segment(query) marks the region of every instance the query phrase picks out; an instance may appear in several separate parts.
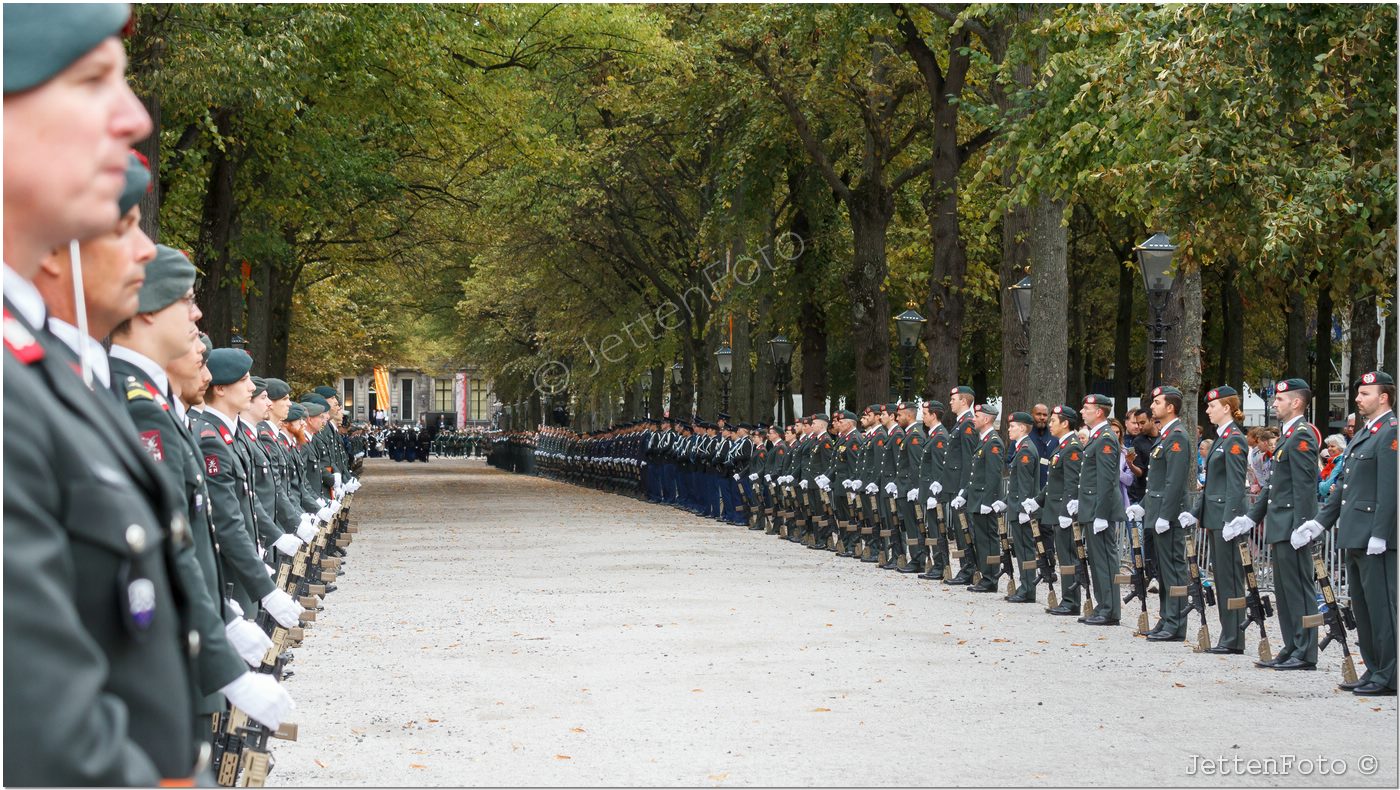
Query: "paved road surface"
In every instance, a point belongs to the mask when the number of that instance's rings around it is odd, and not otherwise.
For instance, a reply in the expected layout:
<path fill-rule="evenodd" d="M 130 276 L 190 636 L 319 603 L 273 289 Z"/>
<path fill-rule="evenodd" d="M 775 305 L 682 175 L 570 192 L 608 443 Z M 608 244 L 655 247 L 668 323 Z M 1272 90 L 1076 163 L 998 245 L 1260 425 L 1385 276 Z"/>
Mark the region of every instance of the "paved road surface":
<path fill-rule="evenodd" d="M 1091 784 L 1160 785 L 1397 784 L 1396 700 L 1362 700 L 1331 690 L 1339 676 L 1339 651 L 1330 647 L 1315 674 L 1255 670 L 1246 657 L 1196 655 L 1180 644 L 1150 645 L 1124 628 L 1091 628 L 995 597 L 951 589 L 666 508 L 489 469 L 478 460 L 436 459 L 429 464 L 369 463 L 355 506 L 356 535 L 345 576 L 298 654 L 288 686 L 298 703 L 299 743 L 277 743 L 271 785 L 732 785 Z M 1250 760 L 1270 760 L 1289 776 L 1241 775 Z"/>

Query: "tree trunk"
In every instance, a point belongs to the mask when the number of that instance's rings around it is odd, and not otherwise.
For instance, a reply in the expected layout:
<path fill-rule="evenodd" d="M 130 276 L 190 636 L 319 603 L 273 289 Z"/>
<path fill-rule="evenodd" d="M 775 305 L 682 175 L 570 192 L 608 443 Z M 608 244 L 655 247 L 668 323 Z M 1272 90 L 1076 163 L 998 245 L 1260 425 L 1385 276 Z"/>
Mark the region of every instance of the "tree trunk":
<path fill-rule="evenodd" d="M 1330 411 L 1330 384 L 1333 378 L 1332 367 L 1332 330 L 1334 305 L 1331 293 L 1331 284 L 1328 278 L 1319 278 L 1316 308 L 1315 350 L 1314 371 L 1312 375 L 1314 422 L 1323 432 L 1324 436 L 1330 433 L 1331 416 Z"/>
<path fill-rule="evenodd" d="M 1127 413 L 1129 398 L 1133 395 L 1132 391 L 1131 348 L 1132 344 L 1135 286 L 1136 279 L 1134 270 L 1121 260 L 1117 262 L 1118 268 L 1118 287 L 1114 350 L 1114 387 L 1115 413 L 1121 416 Z"/>
<path fill-rule="evenodd" d="M 1377 343 L 1380 337 L 1380 328 L 1376 313 L 1376 297 L 1374 292 L 1352 298 L 1350 313 L 1349 354 L 1349 380 L 1347 384 L 1348 398 L 1346 408 L 1347 412 L 1354 411 L 1354 399 L 1356 392 L 1355 382 L 1364 374 L 1378 369 L 1377 350 Z"/>
<path fill-rule="evenodd" d="M 924 337 L 929 355 L 929 364 L 925 380 L 925 390 L 944 401 L 952 387 L 959 385 L 959 358 L 964 310 L 963 286 L 967 268 L 966 249 L 960 234 L 956 177 L 959 165 L 956 142 L 956 108 L 951 108 L 951 119 L 943 117 L 944 112 L 934 116 L 935 142 L 938 152 L 924 200 L 930 231 L 933 262 L 924 314 L 928 320 Z"/>
<path fill-rule="evenodd" d="M 1065 205 L 1063 199 L 1041 199 L 1032 207 L 1031 228 L 1031 273 L 1032 285 L 1028 404 L 1043 403 L 1048 407 L 1067 402 L 1068 324 L 1066 312 L 1068 284 L 1068 234 L 1063 220 Z"/>
<path fill-rule="evenodd" d="M 1173 286 L 1163 320 L 1171 327 L 1167 330 L 1163 378 L 1164 382 L 1178 387 L 1183 394 L 1184 413 L 1180 415 L 1189 436 L 1196 437 L 1197 412 L 1190 404 L 1197 404 L 1201 383 L 1202 298 L 1202 275 L 1199 267 L 1192 265 L 1183 269 Z"/>
<path fill-rule="evenodd" d="M 237 275 L 231 262 L 230 242 L 232 237 L 235 207 L 233 190 L 235 167 L 231 159 L 232 153 L 211 145 L 209 170 L 194 260 L 202 275 L 196 287 L 196 297 L 203 313 L 203 326 L 216 348 L 228 346 L 236 323 L 242 320 L 241 308 L 235 313 L 235 300 L 230 290 L 237 294 Z M 227 119 L 224 112 L 216 116 L 216 123 Z"/>
<path fill-rule="evenodd" d="M 1029 348 L 1026 334 L 1017 315 L 1010 288 L 1026 275 L 1031 265 L 1032 210 L 1025 206 L 1010 206 L 1003 217 L 999 291 L 1000 321 L 1000 359 L 1002 411 L 1007 414 L 1015 410 L 1028 410 Z"/>
<path fill-rule="evenodd" d="M 1285 369 L 1283 378 L 1307 378 L 1309 374 L 1307 357 L 1308 343 L 1308 313 L 1305 299 L 1296 288 L 1285 297 L 1286 327 L 1285 354 Z"/>
<path fill-rule="evenodd" d="M 654 419 L 660 419 L 664 416 L 662 406 L 662 397 L 665 391 L 665 382 L 666 370 L 661 364 L 656 364 L 649 371 L 650 388 L 648 416 Z"/>
<path fill-rule="evenodd" d="M 885 283 L 887 271 L 886 246 L 888 225 L 893 216 L 893 201 L 881 185 L 867 182 L 852 189 L 848 203 L 853 239 L 854 265 L 847 281 L 852 306 L 851 339 L 855 365 L 857 398 L 863 403 L 886 402 L 889 388 L 889 330 L 890 312 Z M 825 368 L 825 347 L 823 343 L 821 365 Z"/>

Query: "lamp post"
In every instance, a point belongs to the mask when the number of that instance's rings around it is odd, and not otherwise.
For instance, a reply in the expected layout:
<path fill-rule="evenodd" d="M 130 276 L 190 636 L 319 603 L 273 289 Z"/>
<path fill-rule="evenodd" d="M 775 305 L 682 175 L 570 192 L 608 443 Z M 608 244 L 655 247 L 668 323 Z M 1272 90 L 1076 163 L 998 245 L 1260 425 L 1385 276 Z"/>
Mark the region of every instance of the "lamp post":
<path fill-rule="evenodd" d="M 912 397 L 911 393 L 913 376 L 913 357 L 922 328 L 927 320 L 910 307 L 895 318 L 902 359 L 902 379 L 901 400 L 908 400 Z"/>
<path fill-rule="evenodd" d="M 1259 391 L 1264 403 L 1263 415 L 1264 419 L 1264 427 L 1268 427 L 1269 423 L 1270 414 L 1272 407 L 1272 399 L 1275 393 L 1275 387 L 1276 383 L 1274 379 L 1266 376 L 1262 379 Z"/>
<path fill-rule="evenodd" d="M 1152 368 L 1150 389 L 1161 385 L 1166 342 L 1165 333 L 1169 326 L 1162 320 L 1176 275 L 1172 265 L 1176 248 L 1164 232 L 1155 232 L 1148 239 L 1140 243 L 1136 248 L 1147 294 L 1151 317 L 1147 325 L 1152 349 Z"/>
<path fill-rule="evenodd" d="M 652 416 L 651 409 L 651 380 L 649 375 L 644 375 L 641 382 L 642 394 L 642 400 L 643 418 L 649 418 Z"/>
<path fill-rule="evenodd" d="M 780 426 L 786 426 L 786 397 L 790 363 L 793 348 L 792 343 L 780 334 L 768 341 L 771 358 L 776 370 L 776 385 L 778 400 L 777 418 Z"/>
<path fill-rule="evenodd" d="M 730 381 L 732 372 L 733 354 L 731 347 L 725 342 L 716 350 L 715 355 L 717 362 L 717 369 L 721 379 L 721 412 L 727 413 L 729 408 L 730 388 Z"/>
<path fill-rule="evenodd" d="M 248 344 L 248 341 L 241 334 L 234 330 L 230 338 L 230 347 L 241 350 L 245 350 Z"/>
<path fill-rule="evenodd" d="M 1029 324 L 1031 317 L 1032 282 L 1029 276 L 1025 276 L 1015 284 L 1008 287 L 1013 305 L 1015 309 L 1019 323 L 1022 329 L 1025 342 L 1020 350 L 1025 366 L 1029 368 L 1029 349 L 1030 341 Z"/>

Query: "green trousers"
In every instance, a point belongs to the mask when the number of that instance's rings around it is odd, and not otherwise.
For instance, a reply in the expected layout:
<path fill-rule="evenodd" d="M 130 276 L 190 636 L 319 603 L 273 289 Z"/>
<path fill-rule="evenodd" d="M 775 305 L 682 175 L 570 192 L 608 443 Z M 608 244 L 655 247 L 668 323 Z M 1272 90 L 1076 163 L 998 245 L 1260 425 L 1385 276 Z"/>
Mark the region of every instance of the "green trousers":
<path fill-rule="evenodd" d="M 1224 541 L 1222 529 L 1208 529 L 1220 626 L 1220 632 L 1217 642 L 1217 646 L 1234 649 L 1243 649 L 1245 645 L 1244 633 L 1241 628 L 1247 610 L 1243 608 L 1230 609 L 1229 604 L 1231 599 L 1243 599 L 1246 592 L 1243 567 L 1239 553 L 1238 540 L 1246 540 L 1248 536 L 1242 536 L 1233 541 Z"/>
<path fill-rule="evenodd" d="M 1029 522 L 1021 523 L 1018 515 L 1008 510 L 1008 529 L 1010 530 L 1016 564 L 1019 572 L 1019 584 L 1015 592 L 1034 601 L 1037 573 L 1033 564 L 1028 571 L 1024 564 L 1028 562 L 1034 563 L 1037 555 Z"/>
<path fill-rule="evenodd" d="M 1392 690 L 1396 688 L 1396 619 L 1397 615 L 1396 592 L 1396 554 L 1393 548 L 1377 555 L 1368 555 L 1361 549 L 1345 550 L 1348 585 L 1353 613 L 1357 622 L 1357 644 L 1366 668 L 1362 677 Z"/>
<path fill-rule="evenodd" d="M 1072 527 L 1059 528 L 1058 519 L 1052 519 L 1048 521 L 1042 521 L 1041 530 L 1053 530 L 1053 536 L 1057 566 L 1056 570 L 1060 575 L 1061 585 L 1061 606 L 1079 611 L 1082 602 L 1079 583 L 1072 570 L 1067 574 L 1060 571 L 1059 566 L 1072 568 L 1077 560 L 1077 552 L 1074 540 Z"/>
<path fill-rule="evenodd" d="M 1273 562 L 1275 595 L 1279 618 L 1281 646 L 1276 658 L 1281 662 L 1294 656 L 1308 663 L 1316 663 L 1318 650 L 1317 628 L 1307 628 L 1302 625 L 1302 618 L 1318 613 L 1315 589 L 1315 575 L 1310 544 L 1301 550 L 1294 549 L 1288 540 L 1270 544 Z"/>
<path fill-rule="evenodd" d="M 1120 585 L 1114 584 L 1113 579 L 1120 569 L 1120 563 L 1117 542 L 1119 529 L 1112 523 L 1100 533 L 1094 534 L 1091 522 L 1080 525 L 1085 534 L 1086 546 L 1089 563 L 1095 603 L 1094 614 L 1115 620 L 1121 619 L 1121 594 Z"/>
<path fill-rule="evenodd" d="M 1159 608 L 1159 629 L 1178 637 L 1186 634 L 1186 622 L 1187 596 L 1170 596 L 1171 587 L 1185 587 L 1190 583 L 1186 557 L 1186 534 L 1184 529 L 1174 525 L 1161 534 L 1157 532 L 1154 525 L 1144 522 L 1143 530 L 1148 540 L 1152 541 L 1151 552 L 1163 577 L 1158 590 Z"/>

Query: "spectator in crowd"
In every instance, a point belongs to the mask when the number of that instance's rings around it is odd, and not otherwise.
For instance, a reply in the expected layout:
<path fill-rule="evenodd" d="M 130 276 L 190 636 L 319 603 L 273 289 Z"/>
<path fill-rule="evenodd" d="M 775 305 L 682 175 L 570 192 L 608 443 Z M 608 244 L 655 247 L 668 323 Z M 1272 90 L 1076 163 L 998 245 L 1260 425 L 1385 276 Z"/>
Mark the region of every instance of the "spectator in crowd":
<path fill-rule="evenodd" d="M 1032 416 L 1034 424 L 1027 436 L 1036 448 L 1042 461 L 1039 468 L 1040 476 L 1040 484 L 1043 489 L 1047 481 L 1049 466 L 1049 461 L 1053 456 L 1058 445 L 1058 441 L 1050 432 L 1048 428 L 1049 408 L 1044 404 L 1035 404 L 1032 411 Z"/>
<path fill-rule="evenodd" d="M 1125 507 L 1129 504 L 1128 497 L 1128 489 L 1134 478 L 1133 473 L 1128 463 L 1126 449 L 1120 449 L 1119 477 L 1120 491 Z M 1113 418 L 1110 422 L 1112 429 L 1118 437 L 1120 448 L 1123 448 L 1124 426 L 1120 420 Z"/>
<path fill-rule="evenodd" d="M 1353 412 L 1347 415 L 1344 431 L 1344 438 L 1349 442 L 1354 436 L 1356 421 L 1356 413 Z"/>
<path fill-rule="evenodd" d="M 1323 464 L 1318 485 L 1318 494 L 1320 502 L 1326 500 L 1333 486 L 1342 473 L 1343 457 L 1347 442 L 1346 437 L 1341 434 L 1332 434 L 1325 439 L 1322 453 L 1319 457 Z"/>
<path fill-rule="evenodd" d="M 1197 490 L 1203 489 L 1205 484 L 1206 464 L 1208 458 L 1213 447 L 1213 440 L 1209 439 L 1204 439 L 1199 442 L 1196 463 Z"/>

